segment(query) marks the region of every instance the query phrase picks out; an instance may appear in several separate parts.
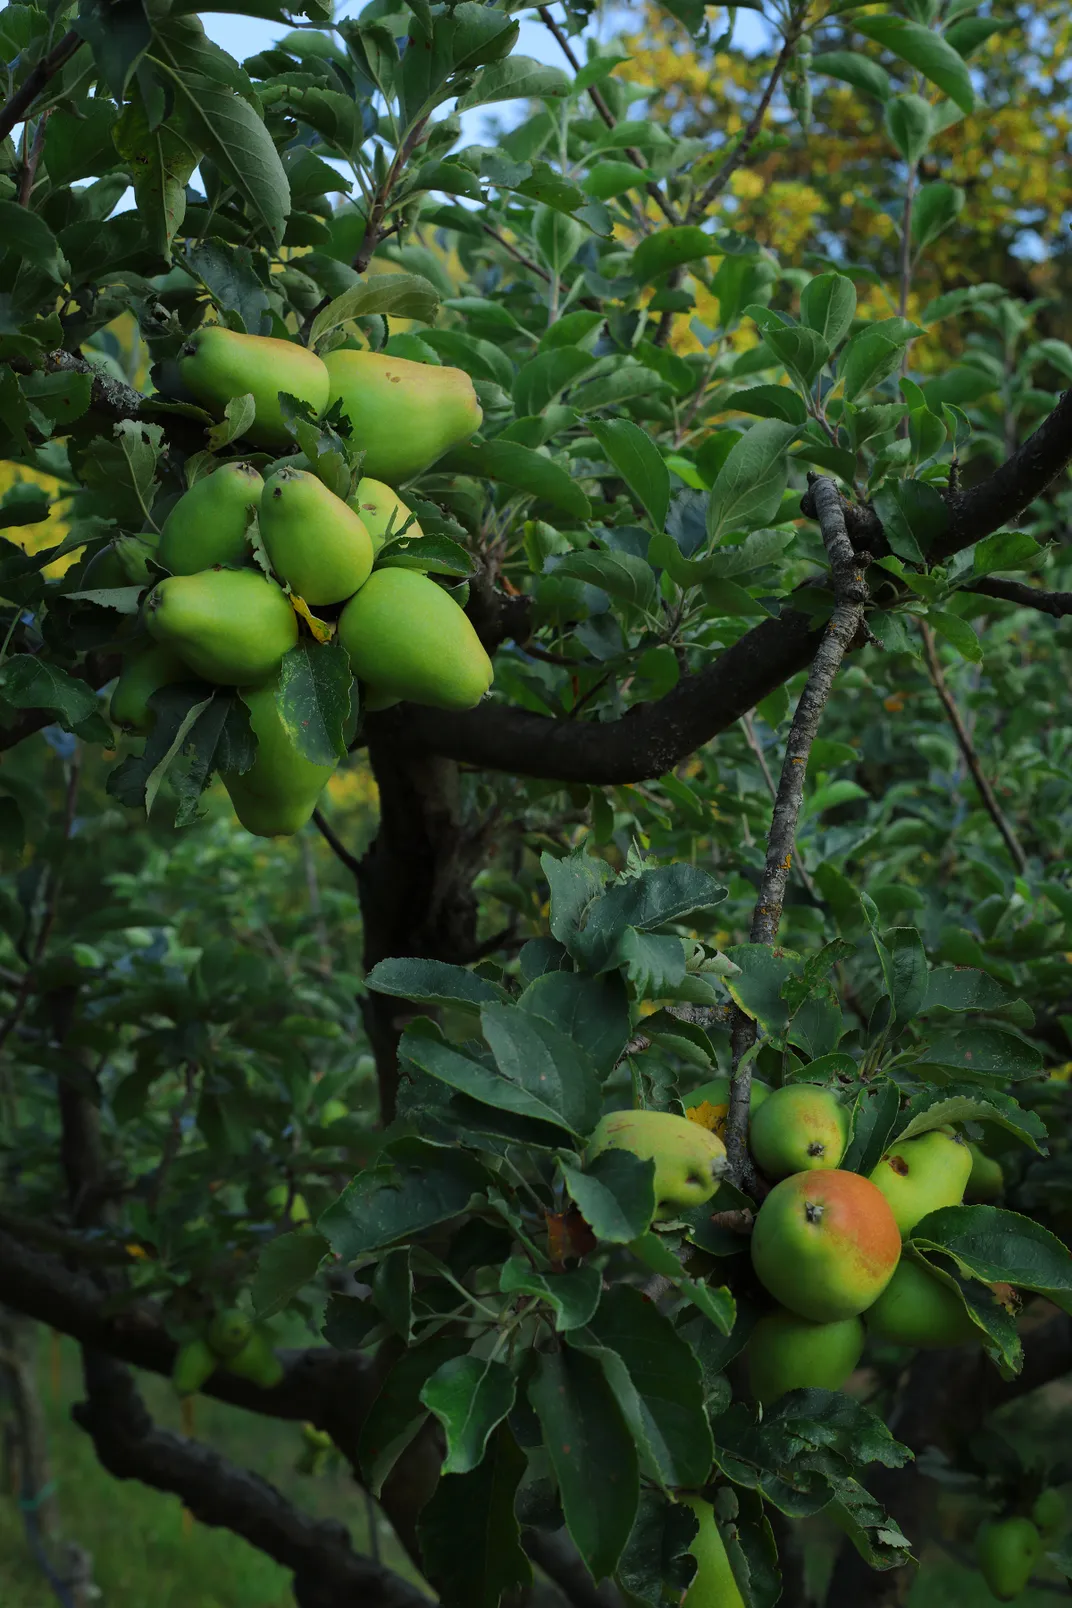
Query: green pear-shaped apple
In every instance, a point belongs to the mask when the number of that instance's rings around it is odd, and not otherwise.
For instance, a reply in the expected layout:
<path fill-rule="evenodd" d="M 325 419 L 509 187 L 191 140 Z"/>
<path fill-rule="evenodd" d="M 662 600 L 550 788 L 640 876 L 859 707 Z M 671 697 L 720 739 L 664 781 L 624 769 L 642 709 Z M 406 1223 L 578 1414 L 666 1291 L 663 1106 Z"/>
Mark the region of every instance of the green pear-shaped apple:
<path fill-rule="evenodd" d="M 758 1166 L 768 1178 L 781 1179 L 802 1171 L 837 1168 L 844 1154 L 849 1134 L 849 1121 L 846 1109 L 831 1090 L 806 1083 L 791 1083 L 775 1090 L 752 1117 L 749 1132 L 749 1145 Z"/>
<path fill-rule="evenodd" d="M 655 1163 L 654 1190 L 657 1206 L 656 1217 L 664 1220 L 676 1216 L 678 1211 L 704 1204 L 714 1194 L 726 1166 L 726 1147 L 716 1135 L 686 1118 L 666 1112 L 631 1110 L 610 1113 L 601 1120 L 590 1138 L 586 1153 L 590 1160 L 609 1149 L 623 1149 Z"/>
<path fill-rule="evenodd" d="M 961 1203 L 972 1168 L 972 1156 L 967 1142 L 950 1128 L 943 1127 L 926 1132 L 914 1138 L 898 1141 L 888 1149 L 870 1175 L 870 1179 L 888 1200 L 901 1233 L 907 1237 L 918 1222 L 932 1211 Z"/>

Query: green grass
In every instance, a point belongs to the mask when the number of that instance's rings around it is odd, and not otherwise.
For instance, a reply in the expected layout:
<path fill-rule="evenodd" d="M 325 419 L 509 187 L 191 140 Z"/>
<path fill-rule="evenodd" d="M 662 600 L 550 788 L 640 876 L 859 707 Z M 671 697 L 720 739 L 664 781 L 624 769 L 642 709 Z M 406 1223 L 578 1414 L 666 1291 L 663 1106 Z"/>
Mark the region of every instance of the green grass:
<path fill-rule="evenodd" d="M 131 1481 L 116 1481 L 100 1468 L 87 1435 L 70 1421 L 70 1406 L 81 1397 L 75 1345 L 63 1342 L 59 1395 L 53 1395 L 44 1347 L 40 1383 L 50 1429 L 52 1466 L 64 1533 L 91 1552 L 103 1608 L 294 1608 L 288 1572 L 229 1532 L 205 1527 L 184 1516 L 178 1500 Z M 298 1474 L 293 1467 L 301 1448 L 300 1426 L 260 1418 L 201 1396 L 196 1403 L 196 1434 L 238 1463 L 254 1469 L 311 1514 L 338 1518 L 349 1526 L 357 1548 L 368 1552 L 369 1529 L 364 1497 L 342 1467 L 317 1479 Z M 19 1513 L 12 1499 L 0 1494 L 0 1602 L 3 1608 L 55 1608 L 55 1600 L 28 1550 Z M 179 1430 L 179 1406 L 167 1381 L 145 1376 L 141 1382 L 148 1405 L 160 1425 Z M 390 1531 L 382 1526 L 379 1537 L 384 1562 L 413 1580 L 418 1579 Z"/>

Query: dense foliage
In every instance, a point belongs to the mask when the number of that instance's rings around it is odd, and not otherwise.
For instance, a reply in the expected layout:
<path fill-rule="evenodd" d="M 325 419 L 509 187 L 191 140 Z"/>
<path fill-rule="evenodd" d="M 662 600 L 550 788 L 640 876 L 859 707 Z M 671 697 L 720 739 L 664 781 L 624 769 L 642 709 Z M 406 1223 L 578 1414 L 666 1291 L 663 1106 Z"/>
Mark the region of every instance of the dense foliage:
<path fill-rule="evenodd" d="M 128 1370 L 204 1364 L 185 1384 L 330 1436 L 446 1608 L 535 1605 L 534 1563 L 568 1604 L 595 1603 L 593 1577 L 635 1608 L 681 1603 L 709 1517 L 747 1608 L 809 1601 L 800 1548 L 817 1516 L 838 1539 L 828 1602 L 903 1601 L 920 1548 L 946 1524 L 937 1492 L 967 1493 L 974 1523 L 1028 1520 L 1041 1490 L 1065 1480 L 1056 1442 L 1020 1454 L 984 1416 L 1072 1369 L 1069 1124 L 1072 776 L 1066 704 L 1072 352 L 1058 303 L 1065 251 L 1025 145 L 1022 106 L 1037 104 L 1053 164 L 1067 157 L 1061 78 L 1038 67 L 1047 17 L 920 0 L 893 9 L 768 4 L 769 53 L 735 51 L 735 15 L 676 0 L 630 46 L 596 47 L 584 5 L 537 13 L 562 50 L 562 68 L 520 57 L 511 6 L 375 0 L 354 20 L 240 4 L 279 23 L 279 43 L 239 64 L 183 5 L 85 2 L 76 10 L 10 4 L 0 17 L 9 81 L 0 154 L 0 428 L 11 481 L 0 505 L 0 800 L 5 935 L 0 964 L 0 1299 L 83 1343 L 86 1399 L 77 1412 L 106 1470 L 174 1492 L 201 1521 L 230 1527 L 290 1568 L 302 1608 L 427 1602 L 415 1585 L 198 1443 L 154 1428 Z M 248 770 L 257 751 L 241 693 L 181 685 L 158 692 L 144 744 L 111 724 L 103 695 L 142 628 L 161 528 L 181 494 L 221 463 L 298 464 L 343 499 L 360 483 L 365 451 L 345 412 L 281 396 L 287 447 L 251 442 L 252 395 L 209 410 L 183 391 L 178 368 L 193 333 L 212 323 L 318 351 L 356 347 L 471 376 L 483 424 L 402 489 L 424 534 L 388 539 L 374 570 L 419 567 L 461 603 L 496 667 L 492 693 L 474 709 L 366 708 L 330 612 L 297 603 L 299 642 L 285 656 L 279 716 L 305 761 L 337 769 L 303 834 L 264 842 L 235 827 L 216 773 Z M 752 1268 L 748 1234 L 768 1192 L 745 1146 L 751 1080 L 835 1092 L 849 1124 L 841 1171 L 869 1175 L 892 1146 L 954 1126 L 1001 1165 L 988 1199 L 925 1214 L 902 1256 L 940 1279 L 971 1346 L 930 1352 L 873 1337 L 849 1390 L 799 1389 L 759 1406 L 744 1358 L 770 1299 Z M 727 1171 L 713 1200 L 668 1213 L 650 1159 L 588 1145 L 604 1111 L 682 1112 L 715 1075 L 731 1078 Z M 1041 1521 L 1026 1567 L 1070 1572 L 1057 1524 Z M 1004 191 L 978 154 L 993 123 L 1025 188 Z M 460 114 L 520 101 L 526 109 L 464 145 Z M 232 1366 L 253 1334 L 269 1365 Z M 1047 261 L 1024 266 L 1027 228 Z"/>

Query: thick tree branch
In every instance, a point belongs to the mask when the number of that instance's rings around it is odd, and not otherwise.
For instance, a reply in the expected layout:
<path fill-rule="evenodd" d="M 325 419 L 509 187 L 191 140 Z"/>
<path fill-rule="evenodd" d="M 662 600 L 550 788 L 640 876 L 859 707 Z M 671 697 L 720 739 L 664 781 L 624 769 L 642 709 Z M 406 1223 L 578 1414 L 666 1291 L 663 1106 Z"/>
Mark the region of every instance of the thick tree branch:
<path fill-rule="evenodd" d="M 863 571 L 867 555 L 855 555 L 848 536 L 839 494 L 833 480 L 809 473 L 809 483 L 829 561 L 835 597 L 835 608 L 821 639 L 791 725 L 775 801 L 765 863 L 750 930 L 750 942 L 770 946 L 776 942 L 795 849 L 795 839 L 810 752 L 838 670 L 862 622 L 868 594 Z M 756 1021 L 737 1010 L 733 1034 L 733 1072 L 726 1132 L 726 1143 L 731 1178 L 754 1194 L 757 1181 L 746 1143 L 752 1075 L 750 1060 L 743 1057 L 756 1038 Z"/>
<path fill-rule="evenodd" d="M 211 1448 L 155 1426 L 125 1366 L 109 1357 L 87 1349 L 83 1360 L 87 1399 L 73 1408 L 73 1417 L 92 1438 L 100 1464 L 117 1479 L 132 1479 L 180 1497 L 185 1507 L 205 1525 L 228 1528 L 293 1572 L 295 1597 L 300 1608 L 342 1608 L 357 1601 L 369 1608 L 428 1608 L 428 1597 L 382 1565 L 353 1551 L 345 1526 L 335 1520 L 316 1520 L 302 1513 L 259 1475 L 234 1465 Z"/>
<path fill-rule="evenodd" d="M 929 676 L 953 730 L 958 745 L 984 805 L 1000 835 L 1019 874 L 1025 876 L 1028 870 L 1027 856 L 1002 810 L 992 786 L 984 773 L 977 753 L 958 706 L 947 684 L 936 649 L 933 631 L 924 621 L 920 625 L 924 649 L 924 656 Z"/>
<path fill-rule="evenodd" d="M 350 874 L 356 877 L 359 871 L 360 863 L 357 857 L 350 853 L 329 823 L 321 810 L 317 809 L 313 813 L 313 823 L 331 850 Z"/>
<path fill-rule="evenodd" d="M 1058 619 L 1072 614 L 1072 592 L 1047 592 L 1023 582 L 986 578 L 962 589 L 968 592 L 989 597 L 1039 611 Z"/>
<path fill-rule="evenodd" d="M 18 124 L 25 119 L 35 99 L 57 73 L 66 65 L 83 43 L 81 35 L 71 29 L 30 72 L 19 88 L 0 110 L 0 141 L 6 138 Z"/>

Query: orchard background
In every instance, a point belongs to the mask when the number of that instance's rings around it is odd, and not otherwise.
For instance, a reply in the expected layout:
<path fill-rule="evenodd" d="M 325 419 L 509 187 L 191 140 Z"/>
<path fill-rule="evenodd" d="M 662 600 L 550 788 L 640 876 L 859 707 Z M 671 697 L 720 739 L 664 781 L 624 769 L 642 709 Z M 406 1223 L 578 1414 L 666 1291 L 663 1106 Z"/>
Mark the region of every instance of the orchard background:
<path fill-rule="evenodd" d="M 1069 590 L 1069 17 L 1055 4 L 674 5 L 641 13 L 377 0 L 355 17 L 236 4 L 221 49 L 182 0 L 88 0 L 4 9 L 0 174 L 0 745 L 3 952 L 0 956 L 0 1288 L 8 1501 L 2 1563 L 29 1604 L 163 1601 L 448 1608 L 673 1608 L 691 1584 L 692 1496 L 712 1503 L 739 1595 L 748 1606 L 992 1600 L 973 1563 L 979 1524 L 1025 1516 L 1066 1479 L 1072 1296 Z M 168 368 L 204 322 L 328 349 L 342 339 L 473 377 L 483 427 L 409 486 L 435 572 L 466 610 L 496 666 L 493 693 L 473 710 L 363 709 L 337 644 L 303 634 L 294 681 L 307 753 L 341 758 L 312 824 L 286 840 L 249 837 L 214 777 L 241 701 L 162 699 L 145 751 L 109 724 L 107 694 L 155 573 L 101 586 L 102 553 L 155 531 L 189 481 L 216 461 L 252 459 L 240 402 L 219 419 L 173 394 Z M 748 1229 L 765 1193 L 744 1145 L 752 1077 L 834 1089 L 852 1121 L 844 1168 L 867 1174 L 895 1138 L 953 1124 L 1001 1162 L 1001 1198 L 932 1213 L 912 1244 L 973 1314 L 972 1346 L 917 1351 L 872 1340 L 844 1391 L 806 1390 L 757 1406 L 744 1359 L 766 1296 L 751 1272 Z M 585 1144 L 603 1108 L 681 1112 L 691 1089 L 733 1072 L 728 1178 L 712 1203 L 653 1229 L 651 1167 L 585 1164 Z M 180 1350 L 235 1308 L 275 1347 L 283 1378 L 268 1388 L 219 1368 L 181 1407 L 166 1383 Z M 361 449 L 342 421 L 290 408 L 293 450 L 331 485 L 361 470 Z M 1066 1598 L 1072 1555 L 1057 1520 L 1034 1561 L 1027 1602 Z M 157 1526 L 161 1537 L 134 1580 L 128 1557 Z"/>

